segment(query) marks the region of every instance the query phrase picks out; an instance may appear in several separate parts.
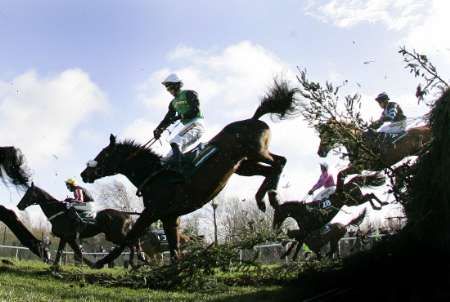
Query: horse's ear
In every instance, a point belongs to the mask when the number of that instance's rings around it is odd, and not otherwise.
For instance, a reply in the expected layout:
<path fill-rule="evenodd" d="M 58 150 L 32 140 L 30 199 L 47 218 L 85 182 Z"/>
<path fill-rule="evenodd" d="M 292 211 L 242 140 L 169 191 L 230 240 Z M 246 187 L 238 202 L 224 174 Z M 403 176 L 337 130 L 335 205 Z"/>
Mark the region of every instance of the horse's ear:
<path fill-rule="evenodd" d="M 29 187 L 34 188 L 34 182 L 31 182 L 31 186 Z"/>
<path fill-rule="evenodd" d="M 110 134 L 110 145 L 115 145 L 116 143 L 116 136 L 115 136 L 112 134 Z"/>

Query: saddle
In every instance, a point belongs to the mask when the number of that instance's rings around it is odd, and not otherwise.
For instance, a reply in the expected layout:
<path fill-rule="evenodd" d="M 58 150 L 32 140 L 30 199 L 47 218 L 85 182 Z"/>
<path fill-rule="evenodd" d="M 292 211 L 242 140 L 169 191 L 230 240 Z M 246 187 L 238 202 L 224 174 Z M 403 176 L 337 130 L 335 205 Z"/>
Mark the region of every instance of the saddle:
<path fill-rule="evenodd" d="M 180 161 L 167 160 L 164 164 L 165 170 L 170 170 L 179 173 L 183 178 L 187 178 L 193 174 L 201 165 L 204 162 L 209 158 L 216 152 L 217 148 L 214 145 L 201 143 L 189 152 L 183 154 Z"/>
<path fill-rule="evenodd" d="M 369 147 L 377 153 L 382 153 L 386 148 L 390 147 L 403 137 L 406 133 L 406 131 L 402 131 L 394 133 L 378 132 L 372 129 L 370 129 L 363 134 L 363 138 L 367 143 Z"/>
<path fill-rule="evenodd" d="M 94 224 L 96 223 L 93 210 L 92 211 L 92 207 L 90 203 L 72 202 L 72 206 L 68 209 L 67 214 L 71 220 L 75 222 L 77 224 L 81 224 L 85 225 L 90 224 Z"/>

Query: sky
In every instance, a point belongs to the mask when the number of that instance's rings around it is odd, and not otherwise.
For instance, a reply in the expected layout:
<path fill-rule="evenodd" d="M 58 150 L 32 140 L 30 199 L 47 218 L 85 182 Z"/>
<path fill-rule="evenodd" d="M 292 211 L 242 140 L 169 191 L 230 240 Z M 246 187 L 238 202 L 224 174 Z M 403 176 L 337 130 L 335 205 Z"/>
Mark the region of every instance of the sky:
<path fill-rule="evenodd" d="M 202 141 L 206 141 L 229 122 L 250 117 L 275 76 L 282 76 L 296 85 L 297 68 L 306 69 L 310 78 L 315 81 L 340 83 L 348 79 L 347 91 L 362 94 L 362 111 L 366 119 L 376 119 L 381 113 L 373 99 L 380 92 L 385 91 L 402 106 L 407 116 L 414 117 L 423 114 L 428 108 L 418 104 L 414 96 L 417 81 L 407 71 L 398 50 L 402 46 L 427 54 L 445 79 L 450 72 L 450 36 L 446 33 L 450 20 L 446 15 L 450 4 L 447 0 L 245 0 L 214 1 L 136 0 L 123 1 L 113 0 L 61 0 L 45 1 L 0 0 L 0 131 L 1 145 L 12 145 L 21 148 L 33 173 L 34 182 L 57 198 L 65 198 L 68 194 L 64 184 L 66 178 L 75 177 L 81 182 L 79 175 L 89 161 L 107 144 L 110 133 L 144 142 L 152 137 L 152 131 L 165 114 L 171 97 L 160 83 L 169 73 L 176 72 L 184 82 L 184 87 L 198 92 L 207 130 Z M 276 123 L 265 117 L 272 130 L 271 151 L 288 159 L 280 184 L 280 194 L 286 199 L 302 199 L 318 178 L 320 158 L 316 154 L 319 142 L 317 134 L 300 118 Z M 251 199 L 263 178 L 233 176 L 224 193 Z M 0 187 L 1 203 L 13 208 L 22 194 L 11 188 Z M 331 154 L 327 159 L 334 174 L 346 164 Z M 167 136 L 154 148 L 162 154 L 168 150 Z M 40 217 L 39 211 L 33 210 L 32 216 Z M 378 192 L 382 200 L 387 198 L 382 192 Z M 96 191 L 96 184 L 86 186 Z M 126 178 L 116 178 L 126 183 Z"/>

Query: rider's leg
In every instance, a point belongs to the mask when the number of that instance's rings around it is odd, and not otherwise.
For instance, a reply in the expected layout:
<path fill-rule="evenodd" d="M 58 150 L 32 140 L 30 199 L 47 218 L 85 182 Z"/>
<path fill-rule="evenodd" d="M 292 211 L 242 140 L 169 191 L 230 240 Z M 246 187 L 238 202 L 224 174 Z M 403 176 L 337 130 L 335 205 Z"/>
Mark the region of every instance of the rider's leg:
<path fill-rule="evenodd" d="M 67 214 L 74 225 L 74 232 L 76 233 L 76 237 L 78 240 L 80 233 L 84 230 L 85 226 L 85 224 L 80 216 L 74 207 L 72 207 L 67 210 Z"/>
<path fill-rule="evenodd" d="M 201 122 L 197 121 L 193 122 L 185 125 L 178 134 L 174 136 L 170 142 L 171 146 L 176 143 L 179 151 L 184 152 L 190 146 L 199 141 L 204 132 L 204 128 Z"/>
<path fill-rule="evenodd" d="M 171 143 L 170 145 L 172 149 L 172 154 L 170 158 L 172 160 L 175 162 L 179 162 L 181 160 L 182 154 L 180 150 L 180 148 L 178 144 L 176 143 Z"/>

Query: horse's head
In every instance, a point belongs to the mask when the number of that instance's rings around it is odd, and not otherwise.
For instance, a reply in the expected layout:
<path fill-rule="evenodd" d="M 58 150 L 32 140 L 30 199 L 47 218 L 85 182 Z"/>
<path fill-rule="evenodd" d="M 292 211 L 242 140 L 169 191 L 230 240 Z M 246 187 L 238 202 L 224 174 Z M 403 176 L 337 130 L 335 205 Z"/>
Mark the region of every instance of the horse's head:
<path fill-rule="evenodd" d="M 161 167 L 160 156 L 149 149 L 130 140 L 118 143 L 115 136 L 111 134 L 109 145 L 104 148 L 94 159 L 89 161 L 85 170 L 81 174 L 83 181 L 86 182 L 91 183 L 100 178 L 115 175 L 121 173 L 125 175 L 127 171 L 133 174 L 139 169 L 145 168 L 146 173 L 151 173 L 152 169 L 157 169 Z"/>
<path fill-rule="evenodd" d="M 278 204 L 274 209 L 274 213 L 273 222 L 272 226 L 274 230 L 276 230 L 280 229 L 283 223 L 288 217 L 292 217 L 293 212 L 292 214 L 293 206 L 294 208 L 296 203 L 300 204 L 301 203 L 289 201 L 282 204 Z"/>
<path fill-rule="evenodd" d="M 94 160 L 90 160 L 87 164 L 86 169 L 82 171 L 81 176 L 83 181 L 86 182 L 91 183 L 100 178 L 117 174 L 121 163 L 125 160 L 122 155 L 118 151 L 118 145 L 116 141 L 116 137 L 111 133 L 109 145 L 102 149 L 100 153 L 96 156 Z"/>
<path fill-rule="evenodd" d="M 335 129 L 335 123 L 333 120 L 329 120 L 327 123 L 320 125 L 317 127 L 319 134 L 320 142 L 319 147 L 317 152 L 320 157 L 325 157 L 328 155 L 329 151 L 333 149 L 337 145 Z"/>
<path fill-rule="evenodd" d="M 17 207 L 20 210 L 24 210 L 29 206 L 37 204 L 39 200 L 38 195 L 36 188 L 33 183 L 32 183 L 30 187 L 27 190 L 18 204 Z"/>

